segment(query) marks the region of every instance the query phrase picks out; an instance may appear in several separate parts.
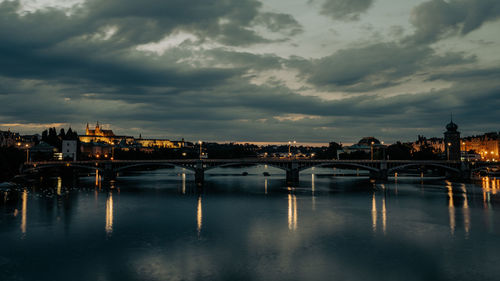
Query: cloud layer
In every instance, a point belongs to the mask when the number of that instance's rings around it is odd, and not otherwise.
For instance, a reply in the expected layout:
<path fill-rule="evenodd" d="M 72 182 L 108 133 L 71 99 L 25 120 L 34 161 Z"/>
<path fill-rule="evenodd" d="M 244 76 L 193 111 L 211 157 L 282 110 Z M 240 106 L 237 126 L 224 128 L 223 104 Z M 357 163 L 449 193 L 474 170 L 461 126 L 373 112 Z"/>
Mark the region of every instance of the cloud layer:
<path fill-rule="evenodd" d="M 388 141 L 412 139 L 418 134 L 439 135 L 452 111 L 466 134 L 498 129 L 500 83 L 498 79 L 500 57 L 497 53 L 500 41 L 494 32 L 499 26 L 499 5 L 494 1 L 425 1 L 406 11 L 405 23 L 399 17 L 389 18 L 381 10 L 391 14 L 390 4 L 385 1 L 347 1 L 329 0 L 312 6 L 300 1 L 263 3 L 256 0 L 230 1 L 219 0 L 181 1 L 105 1 L 89 0 L 65 9 L 49 5 L 24 12 L 20 1 L 0 1 L 0 103 L 6 105 L 0 114 L 0 129 L 16 124 L 28 132 L 39 131 L 40 124 L 65 123 L 81 130 L 86 122 L 101 121 L 120 133 L 146 136 L 227 141 L 286 141 L 293 138 L 306 142 L 355 141 L 365 135 L 373 135 Z"/>

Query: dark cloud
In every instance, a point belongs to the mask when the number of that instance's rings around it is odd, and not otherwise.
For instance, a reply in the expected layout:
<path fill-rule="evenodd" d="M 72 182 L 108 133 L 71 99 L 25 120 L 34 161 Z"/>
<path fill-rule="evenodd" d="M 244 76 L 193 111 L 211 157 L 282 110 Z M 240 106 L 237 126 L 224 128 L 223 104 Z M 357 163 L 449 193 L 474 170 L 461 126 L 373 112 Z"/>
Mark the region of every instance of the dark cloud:
<path fill-rule="evenodd" d="M 361 14 L 367 11 L 373 4 L 374 0 L 327 0 L 322 4 L 321 14 L 326 15 L 336 20 L 340 20 L 349 21 L 358 20 Z"/>
<path fill-rule="evenodd" d="M 278 13 L 262 13 L 256 18 L 255 22 L 262 24 L 267 27 L 270 31 L 275 32 L 284 32 L 288 35 L 292 36 L 302 32 L 303 31 L 302 27 L 292 16 L 288 14 Z"/>
<path fill-rule="evenodd" d="M 253 0 L 232 1 L 198 0 L 186 5 L 185 1 L 102 1 L 92 0 L 75 9 L 68 15 L 56 9 L 46 9 L 19 15 L 19 1 L 0 2 L 0 104 L 6 105 L 0 115 L 1 123 L 41 123 L 64 122 L 78 125 L 97 120 L 112 124 L 122 134 L 133 134 L 140 130 L 149 136 L 199 138 L 218 140 L 255 140 L 280 141 L 292 135 L 305 141 L 340 139 L 344 141 L 356 141 L 361 134 L 380 135 L 393 138 L 413 138 L 417 128 L 429 128 L 440 134 L 442 121 L 435 118 L 442 115 L 445 120 L 452 110 L 456 116 L 467 116 L 462 125 L 477 128 L 474 122 L 480 120 L 495 120 L 499 113 L 498 68 L 478 68 L 475 56 L 466 53 L 443 51 L 439 53 L 426 43 L 411 41 L 378 43 L 369 41 L 362 45 L 342 49 L 322 58 L 312 59 L 296 56 L 285 58 L 273 53 L 263 54 L 259 47 L 274 42 L 255 31 L 264 28 L 284 40 L 305 30 L 291 15 L 263 11 L 260 2 Z M 397 93 L 387 97 L 382 94 L 386 87 L 402 84 L 418 75 L 431 82 L 445 81 L 450 88 L 437 90 L 422 91 L 418 94 Z M 143 44 L 161 45 L 163 38 L 183 33 L 194 35 L 189 39 L 157 52 L 136 49 Z M 300 94 L 301 90 L 338 91 L 346 94 L 343 99 L 329 100 Z M 293 73 L 289 70 L 298 71 L 297 81 L 304 84 L 299 90 L 292 90 L 279 78 L 280 74 L 293 81 Z M 345 8 L 343 13 L 353 19 L 368 8 L 356 1 L 351 1 L 356 8 Z M 257 45 L 254 52 L 234 47 Z M 493 122 L 483 125 L 489 128 L 496 126 Z M 395 131 L 384 131 L 380 128 L 393 128 Z"/>
<path fill-rule="evenodd" d="M 448 1 L 440 0 L 432 0 L 422 3 L 413 9 L 411 17 L 411 22 L 416 28 L 416 33 L 408 39 L 420 43 L 426 43 L 433 42 L 439 39 L 450 35 L 459 34 L 464 35 L 482 26 L 483 23 L 500 18 L 500 2 L 496 0 L 452 0 Z"/>
<path fill-rule="evenodd" d="M 299 68 L 303 76 L 311 83 L 319 87 L 348 91 L 369 91 L 399 84 L 399 79 L 409 76 L 428 67 L 447 66 L 475 62 L 475 57 L 468 57 L 463 53 L 454 53 L 450 52 L 443 55 L 437 55 L 433 49 L 427 46 L 396 44 L 398 43 L 378 43 L 359 48 L 341 49 L 332 55 L 311 61 L 307 61 L 296 58 L 291 58 L 290 66 Z"/>

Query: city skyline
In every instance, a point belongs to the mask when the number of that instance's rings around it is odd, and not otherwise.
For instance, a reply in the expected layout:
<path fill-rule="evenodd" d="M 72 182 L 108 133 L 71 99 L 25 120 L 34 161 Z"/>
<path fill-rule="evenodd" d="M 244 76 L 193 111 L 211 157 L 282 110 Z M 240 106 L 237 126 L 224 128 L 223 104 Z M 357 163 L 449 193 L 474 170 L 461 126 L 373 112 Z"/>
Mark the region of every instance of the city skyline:
<path fill-rule="evenodd" d="M 443 139 L 442 135 L 446 130 L 445 125 L 441 135 L 418 135 L 411 139 L 397 139 L 392 141 L 388 141 L 376 136 L 359 135 L 354 137 L 355 139 L 351 141 L 343 140 L 339 138 L 327 139 L 321 141 L 303 142 L 299 139 L 290 138 L 290 139 L 279 141 L 267 141 L 261 140 L 251 141 L 229 140 L 212 140 L 200 138 L 198 139 L 186 139 L 182 137 L 178 139 L 196 143 L 200 141 L 204 142 L 221 143 L 252 144 L 260 146 L 265 145 L 288 145 L 292 142 L 297 146 L 307 146 L 316 147 L 327 146 L 332 142 L 336 142 L 345 145 L 352 145 L 358 143 L 359 140 L 368 137 L 380 138 L 380 141 L 388 145 L 399 142 L 406 143 L 417 143 L 421 137 L 432 139 Z M 40 131 L 27 132 L 17 131 L 13 128 L 10 127 L 6 130 L 26 136 L 35 135 L 41 135 L 42 131 L 45 131 L 51 128 L 55 128 L 58 133 L 62 129 L 71 129 L 81 137 L 89 134 L 85 131 L 94 126 L 88 123 L 85 124 L 84 129 L 80 130 L 76 129 L 69 124 L 59 123 L 54 123 L 52 127 L 44 128 L 46 127 L 36 126 L 37 128 L 40 127 Z M 118 133 L 118 136 L 125 137 L 125 136 L 142 138 L 145 139 L 163 139 L 173 141 L 179 141 L 176 139 L 168 138 L 168 136 L 151 136 L 139 134 L 135 136 L 136 135 Z M 111 124 L 104 124 L 98 121 L 95 122 L 104 130 L 110 130 L 112 134 L 114 129 Z M 463 138 L 467 138 L 481 136 L 490 133 L 500 133 L 500 132 L 493 131 L 491 132 L 484 132 L 473 135 L 462 134 Z M 458 129 L 462 132 L 461 128 Z"/>
<path fill-rule="evenodd" d="M 280 1 L 195 1 L 189 6 L 177 1 L 147 1 L 135 2 L 84 0 L 60 1 L 0 1 L 0 35 L 3 40 L 0 55 L 0 103 L 4 105 L 0 119 L 0 131 L 9 129 L 28 134 L 40 132 L 49 127 L 70 127 L 83 134 L 85 124 L 100 121 L 120 134 L 158 138 L 217 141 L 260 142 L 285 142 L 292 139 L 305 143 L 332 141 L 355 143 L 363 136 L 374 136 L 388 143 L 415 140 L 418 135 L 441 136 L 452 112 L 463 136 L 476 135 L 499 130 L 500 102 L 500 58 L 497 31 L 500 27 L 500 2 L 492 0 L 353 1 L 333 0 Z"/>

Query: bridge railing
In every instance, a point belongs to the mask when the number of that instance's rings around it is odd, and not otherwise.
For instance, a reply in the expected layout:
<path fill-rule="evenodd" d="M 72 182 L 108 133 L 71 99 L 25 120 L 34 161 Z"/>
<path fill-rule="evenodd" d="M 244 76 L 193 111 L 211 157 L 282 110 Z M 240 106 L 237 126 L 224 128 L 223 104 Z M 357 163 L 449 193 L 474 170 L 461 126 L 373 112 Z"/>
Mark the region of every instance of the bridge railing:
<path fill-rule="evenodd" d="M 401 164 L 410 163 L 429 164 L 433 163 L 446 164 L 459 164 L 463 162 L 457 161 L 435 160 L 341 160 L 333 159 L 329 160 L 325 159 L 288 159 L 266 158 L 241 158 L 239 159 L 164 159 L 138 160 L 90 160 L 68 161 L 59 160 L 47 161 L 32 161 L 23 163 L 26 165 L 55 165 L 59 164 L 63 165 L 70 164 L 103 164 L 114 163 L 118 164 L 123 163 L 123 164 L 144 163 L 194 163 L 200 161 L 204 163 L 287 163 L 291 162 L 302 163 L 355 163 L 363 164 L 388 163 L 397 163 Z"/>

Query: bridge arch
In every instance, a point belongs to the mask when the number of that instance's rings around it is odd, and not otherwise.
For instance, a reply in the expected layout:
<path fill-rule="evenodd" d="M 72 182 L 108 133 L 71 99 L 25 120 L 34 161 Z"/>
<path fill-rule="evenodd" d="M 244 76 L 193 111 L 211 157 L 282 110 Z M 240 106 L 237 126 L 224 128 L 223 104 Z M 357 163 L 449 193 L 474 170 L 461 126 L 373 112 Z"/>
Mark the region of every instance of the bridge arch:
<path fill-rule="evenodd" d="M 307 165 L 299 167 L 299 171 L 302 171 L 311 168 L 315 167 L 319 167 L 332 166 L 338 168 L 344 168 L 348 169 L 351 168 L 360 169 L 373 172 L 379 172 L 381 171 L 377 168 L 364 165 L 355 163 L 330 163 L 326 162 L 328 163 L 320 163 L 313 165 Z"/>
<path fill-rule="evenodd" d="M 193 171 L 195 171 L 195 169 L 196 168 L 185 165 L 174 163 L 159 163 L 152 162 L 148 163 L 141 163 L 131 164 L 119 167 L 113 169 L 113 172 L 118 172 L 126 170 L 131 168 L 138 167 L 156 166 L 175 167 L 184 168 Z"/>
<path fill-rule="evenodd" d="M 406 164 L 390 168 L 387 171 L 388 174 L 391 174 L 399 170 L 411 167 L 416 167 L 416 166 L 420 167 L 424 166 L 425 167 L 435 167 L 440 168 L 444 170 L 450 171 L 457 174 L 460 174 L 461 172 L 459 169 L 448 166 L 442 164 L 434 163 L 410 163 Z"/>
<path fill-rule="evenodd" d="M 472 167 L 471 172 L 475 172 L 479 171 L 483 169 L 494 167 L 500 168 L 500 163 L 496 163 L 494 164 L 485 165 L 481 165 L 478 167 L 473 168 Z"/>
<path fill-rule="evenodd" d="M 94 171 L 97 170 L 100 172 L 104 171 L 103 167 L 86 165 L 74 164 L 62 163 L 60 164 L 38 165 L 26 169 L 22 168 L 22 173 L 27 173 L 42 170 L 40 169 L 45 169 L 59 167 L 59 168 L 66 167 L 73 167 L 85 169 Z"/>
<path fill-rule="evenodd" d="M 287 167 L 278 165 L 273 163 L 252 162 L 251 162 L 237 162 L 233 163 L 226 163 L 217 165 L 209 166 L 205 167 L 204 170 L 206 171 L 211 170 L 217 168 L 221 168 L 235 166 L 241 165 L 250 166 L 266 165 L 269 166 L 285 171 L 289 170 L 288 169 Z"/>

